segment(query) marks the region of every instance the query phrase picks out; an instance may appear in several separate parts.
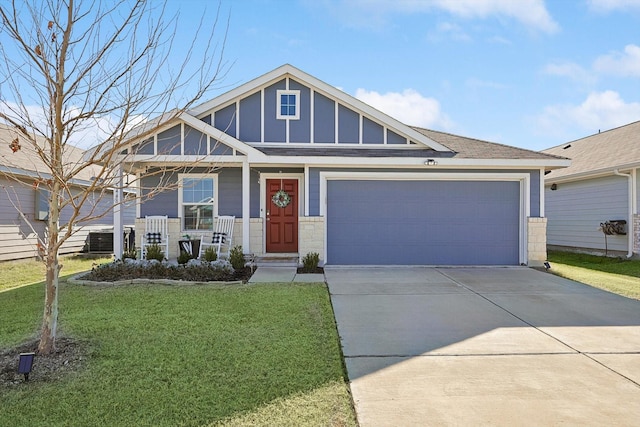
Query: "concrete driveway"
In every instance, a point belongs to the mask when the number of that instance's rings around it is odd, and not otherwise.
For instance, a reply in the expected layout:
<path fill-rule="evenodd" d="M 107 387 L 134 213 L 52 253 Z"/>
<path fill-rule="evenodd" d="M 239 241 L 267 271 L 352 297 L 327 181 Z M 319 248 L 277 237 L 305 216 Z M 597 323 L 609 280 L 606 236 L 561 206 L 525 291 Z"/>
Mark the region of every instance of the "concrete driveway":
<path fill-rule="evenodd" d="M 421 267 L 350 268 L 324 267 L 332 301 L 360 426 L 489 425 L 597 425 L 640 426 L 640 301 L 628 299 L 529 268 L 431 268 Z"/>

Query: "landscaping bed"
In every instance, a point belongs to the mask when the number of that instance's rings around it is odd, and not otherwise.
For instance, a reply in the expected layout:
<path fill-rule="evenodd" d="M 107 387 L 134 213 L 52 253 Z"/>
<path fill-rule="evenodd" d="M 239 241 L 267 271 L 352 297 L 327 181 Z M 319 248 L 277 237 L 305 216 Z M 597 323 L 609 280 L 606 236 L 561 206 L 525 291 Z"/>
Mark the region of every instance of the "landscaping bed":
<path fill-rule="evenodd" d="M 118 260 L 111 263 L 103 264 L 93 267 L 91 271 L 75 278 L 76 280 L 98 282 L 119 282 L 139 279 L 199 282 L 230 282 L 237 281 L 246 282 L 252 276 L 252 270 L 249 266 L 238 269 L 234 269 L 228 261 L 216 261 L 210 262 L 195 260 L 191 260 L 185 264 L 166 262 L 161 262 L 154 260 L 139 260 L 125 259 L 124 261 Z"/>

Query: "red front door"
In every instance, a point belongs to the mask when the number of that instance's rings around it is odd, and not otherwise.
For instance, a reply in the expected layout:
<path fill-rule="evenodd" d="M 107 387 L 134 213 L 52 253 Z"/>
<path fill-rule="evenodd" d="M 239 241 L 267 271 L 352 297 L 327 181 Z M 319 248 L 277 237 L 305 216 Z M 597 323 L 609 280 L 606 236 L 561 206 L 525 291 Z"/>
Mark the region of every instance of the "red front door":
<path fill-rule="evenodd" d="M 267 179 L 266 185 L 267 189 L 266 210 L 266 253 L 298 253 L 298 179 Z M 284 190 L 290 198 L 289 202 L 285 207 L 280 207 L 274 203 L 273 198 L 279 190 Z M 285 198 L 281 197 L 281 201 Z"/>

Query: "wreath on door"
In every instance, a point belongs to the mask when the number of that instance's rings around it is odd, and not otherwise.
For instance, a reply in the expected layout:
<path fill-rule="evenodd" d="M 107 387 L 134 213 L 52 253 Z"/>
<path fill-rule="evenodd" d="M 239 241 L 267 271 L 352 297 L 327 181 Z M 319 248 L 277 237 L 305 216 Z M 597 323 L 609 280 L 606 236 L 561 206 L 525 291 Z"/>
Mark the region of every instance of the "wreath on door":
<path fill-rule="evenodd" d="M 274 194 L 272 198 L 272 202 L 277 206 L 281 208 L 283 208 L 289 205 L 291 201 L 291 197 L 287 192 L 282 189 L 280 189 Z"/>

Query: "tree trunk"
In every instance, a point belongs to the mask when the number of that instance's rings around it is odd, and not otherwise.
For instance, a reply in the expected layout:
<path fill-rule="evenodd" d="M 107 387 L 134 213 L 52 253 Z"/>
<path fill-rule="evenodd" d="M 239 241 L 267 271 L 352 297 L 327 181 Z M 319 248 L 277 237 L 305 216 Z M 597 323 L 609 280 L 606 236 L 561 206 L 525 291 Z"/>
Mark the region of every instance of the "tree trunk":
<path fill-rule="evenodd" d="M 46 239 L 46 270 L 45 293 L 45 300 L 40 340 L 38 348 L 38 354 L 49 354 L 55 350 L 55 342 L 57 334 L 58 312 L 58 296 L 60 264 L 59 266 L 58 247 L 59 233 L 58 222 L 59 218 L 58 199 L 56 192 L 59 189 L 54 184 L 54 190 L 50 199 L 49 216 Z"/>
<path fill-rule="evenodd" d="M 45 300 L 40 342 L 38 348 L 38 354 L 48 354 L 55 350 L 55 342 L 57 334 L 58 308 L 58 287 L 59 283 L 58 274 L 58 261 L 57 250 L 52 254 L 47 252 L 46 269 Z M 50 249 L 50 243 L 46 246 Z"/>

